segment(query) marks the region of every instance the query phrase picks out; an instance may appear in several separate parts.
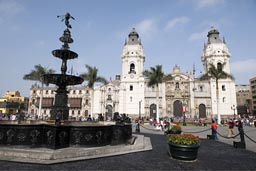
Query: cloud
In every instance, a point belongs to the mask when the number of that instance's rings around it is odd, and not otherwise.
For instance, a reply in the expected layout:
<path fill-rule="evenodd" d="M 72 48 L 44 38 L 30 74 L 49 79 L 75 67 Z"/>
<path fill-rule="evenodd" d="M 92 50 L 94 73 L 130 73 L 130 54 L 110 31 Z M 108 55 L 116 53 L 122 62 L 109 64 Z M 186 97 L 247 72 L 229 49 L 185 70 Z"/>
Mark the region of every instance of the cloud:
<path fill-rule="evenodd" d="M 167 24 L 164 29 L 165 30 L 169 30 L 179 25 L 182 25 L 187 23 L 191 20 L 187 17 L 181 16 L 183 17 L 178 17 L 171 20 L 167 22 Z"/>
<path fill-rule="evenodd" d="M 205 30 L 204 31 L 191 34 L 188 39 L 190 41 L 204 41 L 206 37 L 209 30 L 209 29 Z"/>
<path fill-rule="evenodd" d="M 256 61 L 256 57 L 255 59 L 246 59 L 241 61 L 237 61 L 230 63 L 231 67 L 231 73 L 235 76 L 236 82 L 237 83 L 248 83 L 250 78 L 255 77 L 256 69 L 255 65 Z"/>
<path fill-rule="evenodd" d="M 194 0 L 194 2 L 195 2 L 197 7 L 199 8 L 203 8 L 215 6 L 224 2 L 226 0 Z"/>
<path fill-rule="evenodd" d="M 46 45 L 45 41 L 41 40 L 39 42 L 38 40 L 35 44 L 34 43 L 35 47 L 39 48 L 42 48 Z"/>
<path fill-rule="evenodd" d="M 0 0 L 0 15 L 3 16 L 7 17 L 8 16 L 12 16 L 16 15 L 23 10 L 24 10 L 24 7 L 20 4 L 16 2 L 18 1 L 10 0 Z"/>
<path fill-rule="evenodd" d="M 143 20 L 140 22 L 136 24 L 135 25 L 136 30 L 138 31 L 139 35 L 142 35 L 139 37 L 143 37 L 143 39 L 147 39 L 151 37 L 151 35 L 155 33 L 157 29 L 156 30 L 157 26 L 156 28 L 156 23 L 155 19 L 147 19 Z"/>
<path fill-rule="evenodd" d="M 20 4 L 13 0 L 0 0 L 0 24 L 4 24 L 8 19 L 19 14 L 20 12 L 24 10 L 24 7 Z"/>

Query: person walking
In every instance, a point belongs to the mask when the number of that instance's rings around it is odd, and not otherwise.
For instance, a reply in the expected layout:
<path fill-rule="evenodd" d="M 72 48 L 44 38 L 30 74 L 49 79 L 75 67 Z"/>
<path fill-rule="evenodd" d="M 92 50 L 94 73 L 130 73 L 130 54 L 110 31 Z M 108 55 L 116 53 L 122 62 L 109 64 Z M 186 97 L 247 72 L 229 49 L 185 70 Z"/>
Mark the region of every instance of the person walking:
<path fill-rule="evenodd" d="M 235 123 L 233 119 L 230 119 L 228 123 L 228 137 L 232 137 L 230 136 L 234 135 L 234 129 L 233 131 Z"/>
<path fill-rule="evenodd" d="M 214 140 L 218 140 L 217 133 L 217 129 L 218 127 L 215 121 L 213 119 L 212 121 L 211 127 L 212 129 L 212 135 L 214 139 Z"/>

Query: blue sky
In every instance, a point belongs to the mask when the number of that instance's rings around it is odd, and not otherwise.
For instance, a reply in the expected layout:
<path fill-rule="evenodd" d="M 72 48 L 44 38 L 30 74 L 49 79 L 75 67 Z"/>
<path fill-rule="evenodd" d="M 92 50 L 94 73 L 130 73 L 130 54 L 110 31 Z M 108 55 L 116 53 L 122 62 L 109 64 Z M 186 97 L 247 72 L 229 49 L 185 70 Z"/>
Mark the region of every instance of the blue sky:
<path fill-rule="evenodd" d="M 170 73 L 176 64 L 180 66 L 182 71 L 187 72 L 192 71 L 194 62 L 196 67 L 196 75 L 200 75 L 202 69 L 201 56 L 204 44 L 207 40 L 207 33 L 212 25 L 218 29 L 222 38 L 224 36 L 231 54 L 230 60 L 232 73 L 236 79 L 236 84 L 249 84 L 249 79 L 256 76 L 256 56 L 255 52 L 256 44 L 256 1 L 252 0 L 128 0 L 42 0 L 0 0 L 0 36 L 2 42 L 0 48 L 1 54 L 0 93 L 1 97 L 7 91 L 19 90 L 22 96 L 29 96 L 29 90 L 34 81 L 26 81 L 21 78 L 27 74 L 38 64 L 56 70 L 59 74 L 61 62 L 58 58 L 52 56 L 51 51 L 60 48 L 61 44 L 58 40 L 65 28 L 64 24 L 57 16 L 70 12 L 75 19 L 70 21 L 72 26 L 71 32 L 75 43 L 70 45 L 70 49 L 78 53 L 78 59 L 68 61 L 68 71 L 73 67 L 73 74 L 79 74 L 86 71 L 85 64 L 99 68 L 99 75 L 109 79 L 114 79 L 116 74 L 121 74 L 121 55 L 124 43 L 131 29 L 135 27 L 140 36 L 146 57 L 145 68 L 161 64 L 165 73 Z"/>

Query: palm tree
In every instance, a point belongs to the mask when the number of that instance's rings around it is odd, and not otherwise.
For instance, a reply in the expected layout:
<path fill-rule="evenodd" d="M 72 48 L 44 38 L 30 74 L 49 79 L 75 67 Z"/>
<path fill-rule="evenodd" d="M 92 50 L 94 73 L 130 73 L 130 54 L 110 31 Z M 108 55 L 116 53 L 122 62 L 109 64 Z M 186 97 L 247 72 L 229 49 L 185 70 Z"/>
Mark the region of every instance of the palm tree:
<path fill-rule="evenodd" d="M 94 84 L 97 82 L 104 83 L 102 84 L 106 84 L 109 82 L 106 79 L 100 76 L 98 76 L 98 69 L 96 67 L 92 67 L 88 65 L 85 65 L 85 66 L 87 70 L 87 72 L 80 74 L 80 78 L 81 77 L 86 81 L 88 82 L 88 87 L 92 90 L 92 94 L 91 109 L 91 115 L 92 117 L 93 106 L 94 90 Z"/>
<path fill-rule="evenodd" d="M 32 69 L 30 73 L 23 76 L 24 81 L 25 80 L 29 80 L 38 81 L 42 83 L 44 81 L 42 80 L 43 78 L 42 76 L 45 74 L 51 74 L 55 73 L 55 70 L 49 69 L 40 65 L 40 64 L 34 66 L 35 69 L 33 71 Z"/>
<path fill-rule="evenodd" d="M 167 75 L 165 76 L 162 70 L 162 65 L 157 65 L 154 67 L 150 67 L 150 70 L 145 70 L 143 73 L 144 76 L 149 79 L 148 83 L 147 84 L 148 87 L 155 86 L 156 92 L 157 104 L 157 108 L 156 119 L 158 123 L 159 121 L 159 84 L 160 84 L 164 81 L 171 80 L 172 78 L 172 76 L 171 75 Z"/>
<path fill-rule="evenodd" d="M 217 109 L 217 120 L 219 125 L 221 121 L 219 110 L 219 86 L 218 84 L 220 79 L 225 79 L 229 78 L 233 80 L 234 80 L 234 77 L 230 74 L 226 73 L 228 72 L 223 71 L 223 68 L 225 64 L 224 62 L 223 64 L 219 63 L 217 64 L 217 68 L 214 64 L 210 63 L 209 65 L 209 69 L 208 69 L 207 73 L 204 74 L 198 79 L 203 80 L 208 80 L 212 78 L 213 79 L 215 79 L 216 87 L 216 93 Z"/>
<path fill-rule="evenodd" d="M 55 73 L 55 70 L 49 69 L 40 65 L 40 64 L 34 66 L 35 69 L 30 71 L 30 73 L 23 76 L 23 79 L 26 80 L 30 80 L 37 81 L 41 82 L 41 86 L 40 99 L 39 105 L 38 116 L 40 115 L 42 103 L 43 87 L 43 83 L 44 83 L 43 79 L 43 75 L 46 74 L 51 74 Z M 43 117 L 42 118 L 43 120 Z"/>

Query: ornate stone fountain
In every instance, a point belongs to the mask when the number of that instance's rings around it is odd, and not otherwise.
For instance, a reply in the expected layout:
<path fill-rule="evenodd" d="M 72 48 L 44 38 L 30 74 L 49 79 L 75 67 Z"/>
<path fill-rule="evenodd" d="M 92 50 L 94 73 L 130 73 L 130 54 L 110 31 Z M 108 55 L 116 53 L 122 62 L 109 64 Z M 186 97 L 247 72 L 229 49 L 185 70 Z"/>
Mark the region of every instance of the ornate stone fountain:
<path fill-rule="evenodd" d="M 69 22 L 69 19 L 75 19 L 68 13 L 67 12 L 65 16 L 57 16 L 59 17 L 63 17 L 62 21 L 66 20 L 65 21 L 66 28 L 64 31 L 63 35 L 59 39 L 63 44 L 61 48 L 62 49 L 57 49 L 52 51 L 53 56 L 54 56 L 61 59 L 62 61 L 61 70 L 61 74 L 45 74 L 43 77 L 44 83 L 49 84 L 54 84 L 58 86 L 58 89 L 56 90 L 55 101 L 50 113 L 51 115 L 50 119 L 53 120 L 59 119 L 62 120 L 68 120 L 69 114 L 69 109 L 67 105 L 68 99 L 67 92 L 68 94 L 67 87 L 68 86 L 81 84 L 84 80 L 80 77 L 72 75 L 68 75 L 66 74 L 67 70 L 67 61 L 78 57 L 78 54 L 70 50 L 69 45 L 71 43 L 73 43 L 73 39 L 71 38 L 71 34 L 70 29 L 72 28 Z"/>
<path fill-rule="evenodd" d="M 62 16 L 67 28 L 64 31 L 63 36 L 59 38 L 61 42 L 63 42 L 61 49 L 52 50 L 52 55 L 62 60 L 61 70 L 61 74 L 45 74 L 43 77 L 45 84 L 54 84 L 58 86 L 56 92 L 55 101 L 51 111 L 51 120 L 55 120 L 56 123 L 40 121 L 0 121 L 0 147 L 12 146 L 24 148 L 24 146 L 29 147 L 43 147 L 53 149 L 58 149 L 72 146 L 79 147 L 93 147 L 109 145 L 126 144 L 132 137 L 132 125 L 129 123 L 125 123 L 125 118 L 116 123 L 105 123 L 98 122 L 94 123 L 82 122 L 74 122 L 68 121 L 69 111 L 67 104 L 68 99 L 67 92 L 67 86 L 80 84 L 84 81 L 82 78 L 75 76 L 66 74 L 67 68 L 67 61 L 78 57 L 78 54 L 70 50 L 69 49 L 69 43 L 73 42 L 70 31 L 71 27 L 69 23 L 69 18 L 74 19 L 68 12 L 66 15 Z"/>

